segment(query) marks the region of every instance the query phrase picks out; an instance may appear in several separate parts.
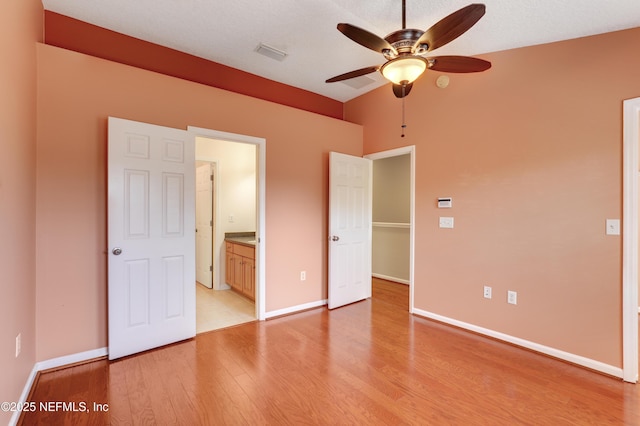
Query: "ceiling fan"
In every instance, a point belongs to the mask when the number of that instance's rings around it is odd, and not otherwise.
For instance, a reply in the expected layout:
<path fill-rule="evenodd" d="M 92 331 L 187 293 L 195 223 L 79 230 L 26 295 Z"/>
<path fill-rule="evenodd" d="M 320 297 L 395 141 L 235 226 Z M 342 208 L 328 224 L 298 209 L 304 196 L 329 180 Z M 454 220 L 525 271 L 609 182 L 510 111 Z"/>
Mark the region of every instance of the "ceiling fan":
<path fill-rule="evenodd" d="M 445 45 L 458 37 L 475 25 L 484 14 L 486 9 L 484 4 L 471 4 L 447 16 L 425 31 L 406 28 L 406 1 L 402 0 L 402 29 L 395 31 L 383 38 L 358 27 L 345 23 L 339 23 L 336 28 L 350 39 L 363 46 L 382 54 L 387 61 L 383 65 L 367 67 L 342 74 L 326 80 L 327 83 L 337 82 L 365 75 L 380 70 L 383 76 L 393 83 L 393 92 L 397 98 L 402 98 L 408 95 L 414 82 L 427 68 L 436 71 L 456 73 L 468 73 L 485 71 L 491 67 L 491 62 L 477 58 L 462 56 L 445 56 L 423 57 L 423 55 Z"/>

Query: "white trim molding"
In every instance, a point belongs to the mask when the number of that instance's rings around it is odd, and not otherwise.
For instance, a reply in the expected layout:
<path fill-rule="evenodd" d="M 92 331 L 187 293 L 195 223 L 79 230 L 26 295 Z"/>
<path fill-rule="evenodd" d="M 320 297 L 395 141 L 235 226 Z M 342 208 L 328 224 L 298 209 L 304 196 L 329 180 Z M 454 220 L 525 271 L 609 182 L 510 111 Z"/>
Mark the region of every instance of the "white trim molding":
<path fill-rule="evenodd" d="M 557 349 L 519 338 L 496 331 L 453 319 L 423 310 L 418 309 L 414 309 L 414 314 L 437 321 L 464 329 L 518 346 L 525 348 L 556 358 L 597 371 L 616 377 L 622 378 L 623 372 L 621 368 Z"/>
<path fill-rule="evenodd" d="M 277 310 L 266 312 L 265 319 L 288 315 L 315 308 L 327 305 L 328 301 L 326 298 L 322 300 L 316 301 Z"/>
<path fill-rule="evenodd" d="M 385 222 L 372 222 L 372 226 L 374 227 L 383 228 L 395 228 L 406 229 L 410 229 L 411 224 L 409 223 L 405 223 Z"/>
<path fill-rule="evenodd" d="M 622 319 L 623 325 L 623 379 L 628 382 L 637 383 L 638 379 L 638 314 L 640 310 L 638 302 L 638 250 L 639 232 L 638 223 L 639 205 L 638 200 L 640 196 L 638 184 L 639 174 L 640 114 L 640 97 L 623 101 L 623 223 L 622 277 L 623 307 Z"/>
<path fill-rule="evenodd" d="M 69 355 L 43 361 L 36 363 L 35 367 L 38 371 L 42 371 L 65 366 L 98 358 L 104 357 L 108 355 L 108 348 L 106 347 Z"/>

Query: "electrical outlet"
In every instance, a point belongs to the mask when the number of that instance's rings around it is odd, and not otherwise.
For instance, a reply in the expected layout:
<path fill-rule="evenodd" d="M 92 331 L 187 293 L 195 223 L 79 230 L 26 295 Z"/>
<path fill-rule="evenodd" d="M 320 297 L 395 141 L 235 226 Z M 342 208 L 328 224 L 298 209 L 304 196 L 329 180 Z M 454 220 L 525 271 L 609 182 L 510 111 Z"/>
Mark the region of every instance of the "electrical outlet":
<path fill-rule="evenodd" d="M 20 354 L 21 350 L 21 333 L 20 333 L 16 336 L 15 343 L 15 355 L 16 359 Z"/>
<path fill-rule="evenodd" d="M 306 279 L 306 271 L 301 271 L 300 274 L 300 279 L 301 281 L 305 281 Z"/>
<path fill-rule="evenodd" d="M 484 286 L 484 293 L 483 291 L 484 298 L 491 299 L 492 297 L 492 288 L 489 286 Z"/>
<path fill-rule="evenodd" d="M 439 227 L 442 228 L 454 228 L 454 218 L 452 217 L 439 217 Z"/>
<path fill-rule="evenodd" d="M 508 296 L 507 300 L 509 304 L 513 304 L 516 305 L 517 303 L 517 292 L 513 291 L 508 291 Z"/>

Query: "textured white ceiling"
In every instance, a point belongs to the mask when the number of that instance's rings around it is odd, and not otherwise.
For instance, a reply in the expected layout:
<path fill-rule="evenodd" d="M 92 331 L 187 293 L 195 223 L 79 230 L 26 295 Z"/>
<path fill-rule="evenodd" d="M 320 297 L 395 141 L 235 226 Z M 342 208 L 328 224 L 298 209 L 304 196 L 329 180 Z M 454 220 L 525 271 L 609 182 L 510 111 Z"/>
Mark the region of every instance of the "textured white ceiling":
<path fill-rule="evenodd" d="M 352 70 L 384 63 L 382 55 L 362 47 L 344 36 L 335 27 L 341 21 L 361 27 L 382 37 L 401 28 L 401 0 L 43 0 L 45 9 L 144 40 L 188 53 L 341 101 L 349 100 L 386 83 L 379 73 L 368 74 L 375 82 L 358 89 L 339 83 L 325 84 L 326 79 Z M 474 55 L 574 38 L 640 26 L 640 0 L 485 0 L 487 13 L 473 28 L 449 44 L 433 52 L 431 56 L 445 54 Z M 467 0 L 407 0 L 407 27 L 425 30 L 445 16 L 471 3 Z M 287 52 L 288 56 L 281 62 L 259 55 L 255 51 L 260 42 Z"/>

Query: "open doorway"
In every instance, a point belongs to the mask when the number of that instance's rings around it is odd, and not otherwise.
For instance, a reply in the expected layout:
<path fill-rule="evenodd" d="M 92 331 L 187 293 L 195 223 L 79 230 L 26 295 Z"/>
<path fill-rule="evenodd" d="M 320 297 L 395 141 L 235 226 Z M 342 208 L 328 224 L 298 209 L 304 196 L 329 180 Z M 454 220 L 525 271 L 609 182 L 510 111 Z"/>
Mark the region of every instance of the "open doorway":
<path fill-rule="evenodd" d="M 200 333 L 256 320 L 259 316 L 259 285 L 250 293 L 239 291 L 231 277 L 234 271 L 226 271 L 230 266 L 226 260 L 229 242 L 238 235 L 251 236 L 243 241 L 252 254 L 252 260 L 257 267 L 259 254 L 258 245 L 259 238 L 260 208 L 259 186 L 260 147 L 254 143 L 207 136 L 196 136 L 196 176 L 196 198 L 197 221 L 196 240 L 197 278 L 196 283 L 196 332 Z M 242 271 L 252 283 L 259 282 L 259 268 Z"/>
<path fill-rule="evenodd" d="M 413 310 L 413 259 L 414 187 L 414 146 L 376 153 L 364 157 L 373 160 L 373 186 L 372 233 L 372 286 L 373 296 L 385 299 L 403 309 Z"/>

